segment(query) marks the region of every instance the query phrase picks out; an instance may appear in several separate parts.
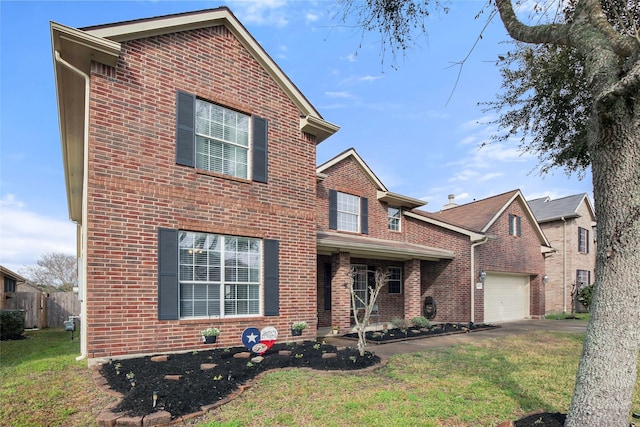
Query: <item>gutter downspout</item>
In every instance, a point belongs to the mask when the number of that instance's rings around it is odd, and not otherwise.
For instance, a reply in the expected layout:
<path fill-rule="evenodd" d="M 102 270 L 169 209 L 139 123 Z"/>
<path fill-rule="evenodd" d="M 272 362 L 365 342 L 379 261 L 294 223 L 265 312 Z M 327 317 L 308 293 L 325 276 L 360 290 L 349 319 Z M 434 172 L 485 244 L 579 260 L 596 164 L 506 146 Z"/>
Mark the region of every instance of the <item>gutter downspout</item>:
<path fill-rule="evenodd" d="M 560 217 L 563 222 L 563 267 L 562 271 L 563 277 L 563 313 L 567 313 L 567 303 L 566 286 L 567 288 L 566 279 L 567 258 L 566 249 L 566 228 L 567 226 L 565 217 Z"/>
<path fill-rule="evenodd" d="M 88 152 L 89 140 L 89 115 L 90 93 L 90 76 L 63 59 L 62 58 L 59 51 L 55 49 L 55 60 L 85 80 L 85 101 L 84 124 L 83 153 L 83 179 L 82 202 L 81 237 L 81 260 L 80 264 L 82 283 L 79 283 L 81 290 L 81 318 L 80 333 L 81 343 L 80 348 L 81 354 L 75 359 L 79 361 L 87 357 L 88 353 L 87 341 L 88 337 L 87 329 L 87 308 L 86 304 L 87 286 L 87 259 L 86 261 L 88 239 L 87 234 L 88 208 L 87 210 L 88 194 L 88 178 L 89 156 Z"/>
<path fill-rule="evenodd" d="M 470 303 L 471 310 L 470 321 L 475 323 L 475 284 L 476 280 L 475 269 L 475 247 L 484 244 L 489 240 L 489 236 L 485 236 L 482 240 L 472 243 L 470 249 L 470 257 L 471 261 L 470 263 L 471 289 L 471 305 Z"/>

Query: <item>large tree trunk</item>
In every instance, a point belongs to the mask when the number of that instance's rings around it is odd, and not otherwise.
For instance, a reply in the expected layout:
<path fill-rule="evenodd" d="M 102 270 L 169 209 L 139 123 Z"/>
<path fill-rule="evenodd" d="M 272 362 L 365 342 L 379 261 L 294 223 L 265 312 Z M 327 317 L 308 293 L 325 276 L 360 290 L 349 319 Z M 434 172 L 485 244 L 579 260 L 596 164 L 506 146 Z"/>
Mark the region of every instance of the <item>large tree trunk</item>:
<path fill-rule="evenodd" d="M 590 146 L 597 225 L 596 283 L 590 321 L 588 326 L 576 382 L 576 387 L 565 426 L 628 426 L 633 391 L 637 378 L 638 353 L 640 346 L 640 121 L 639 113 L 640 99 L 637 93 L 622 99 L 618 99 L 607 106 L 607 111 L 593 114 L 592 121 L 593 142 Z"/>

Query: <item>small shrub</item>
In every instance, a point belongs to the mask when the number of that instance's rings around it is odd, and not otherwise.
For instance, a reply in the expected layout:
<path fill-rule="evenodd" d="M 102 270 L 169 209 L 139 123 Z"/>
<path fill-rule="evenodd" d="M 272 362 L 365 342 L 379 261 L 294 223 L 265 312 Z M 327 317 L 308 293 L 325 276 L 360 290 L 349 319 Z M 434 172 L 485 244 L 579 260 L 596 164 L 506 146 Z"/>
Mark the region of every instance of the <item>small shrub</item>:
<path fill-rule="evenodd" d="M 593 290 L 594 286 L 593 284 L 582 288 L 578 291 L 578 301 L 580 301 L 584 306 L 587 310 L 589 310 L 592 300 Z"/>
<path fill-rule="evenodd" d="M 2 310 L 0 313 L 0 339 L 4 340 L 11 339 L 16 339 L 21 337 L 24 331 L 25 323 L 24 311 L 20 310 Z"/>
<path fill-rule="evenodd" d="M 408 329 L 410 325 L 408 321 L 406 319 L 400 318 L 395 318 L 391 320 L 392 327 L 403 330 Z"/>
<path fill-rule="evenodd" d="M 422 316 L 417 316 L 419 317 L 415 317 L 411 320 L 414 326 L 420 328 L 430 328 L 431 325 L 429 320 L 426 317 Z"/>

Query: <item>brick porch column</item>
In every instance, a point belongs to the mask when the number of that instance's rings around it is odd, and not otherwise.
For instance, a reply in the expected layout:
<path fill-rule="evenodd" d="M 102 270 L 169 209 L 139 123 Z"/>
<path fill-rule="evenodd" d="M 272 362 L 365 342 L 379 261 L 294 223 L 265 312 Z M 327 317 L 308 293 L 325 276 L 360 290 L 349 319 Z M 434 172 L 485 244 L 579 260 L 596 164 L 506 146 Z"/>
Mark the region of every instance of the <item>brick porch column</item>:
<path fill-rule="evenodd" d="M 341 252 L 332 256 L 332 280 L 331 285 L 332 289 L 331 296 L 331 324 L 339 326 L 341 334 L 350 330 L 350 313 L 351 299 L 349 291 L 345 284 L 348 284 L 350 279 L 348 275 L 351 266 L 350 259 L 350 253 L 346 252 Z"/>
<path fill-rule="evenodd" d="M 410 320 L 415 317 L 421 316 L 421 281 L 420 260 L 415 259 L 404 262 L 404 311 L 405 319 Z"/>

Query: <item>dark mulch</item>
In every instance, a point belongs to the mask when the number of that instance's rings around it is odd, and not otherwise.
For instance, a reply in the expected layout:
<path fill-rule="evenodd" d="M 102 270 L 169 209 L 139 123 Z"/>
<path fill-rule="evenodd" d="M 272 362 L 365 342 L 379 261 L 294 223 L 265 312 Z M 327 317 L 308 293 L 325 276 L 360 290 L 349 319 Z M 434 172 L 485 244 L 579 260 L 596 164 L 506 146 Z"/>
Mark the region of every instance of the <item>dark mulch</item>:
<path fill-rule="evenodd" d="M 498 327 L 498 326 L 487 324 L 478 324 L 471 322 L 467 323 L 443 323 L 434 325 L 428 328 L 419 328 L 413 327 L 405 329 L 394 328 L 383 331 L 370 331 L 366 332 L 366 338 L 367 342 L 379 344 L 388 343 L 401 340 L 405 340 L 415 338 L 423 338 L 433 336 L 469 332 L 490 329 Z M 357 332 L 344 335 L 345 338 L 354 339 L 358 338 Z"/>
<path fill-rule="evenodd" d="M 561 413 L 537 413 L 525 417 L 514 422 L 514 427 L 563 427 L 566 419 L 566 415 Z"/>
<path fill-rule="evenodd" d="M 263 355 L 264 359 L 261 363 L 251 363 L 251 359 L 241 358 L 234 358 L 234 354 L 248 351 L 243 347 L 236 347 L 228 349 L 216 349 L 190 353 L 168 355 L 167 362 L 153 362 L 147 357 L 114 361 L 101 367 L 99 372 L 107 381 L 111 389 L 123 394 L 123 400 L 114 410 L 133 416 L 143 416 L 162 409 L 171 413 L 173 418 L 199 411 L 202 406 L 210 405 L 225 399 L 259 374 L 270 369 L 293 367 L 302 367 L 320 370 L 356 370 L 376 365 L 381 359 L 368 351 L 363 358 L 354 347 L 338 350 L 335 346 L 311 341 L 304 342 L 276 344 Z M 215 368 L 205 371 L 201 370 L 201 364 L 217 363 Z M 181 375 L 179 380 L 164 380 L 165 375 Z M 336 353 L 336 358 L 322 359 L 324 353 Z M 279 350 L 291 350 L 291 355 L 280 355 Z M 154 393 L 157 397 L 155 408 L 153 404 Z"/>

